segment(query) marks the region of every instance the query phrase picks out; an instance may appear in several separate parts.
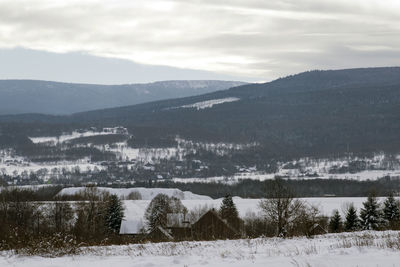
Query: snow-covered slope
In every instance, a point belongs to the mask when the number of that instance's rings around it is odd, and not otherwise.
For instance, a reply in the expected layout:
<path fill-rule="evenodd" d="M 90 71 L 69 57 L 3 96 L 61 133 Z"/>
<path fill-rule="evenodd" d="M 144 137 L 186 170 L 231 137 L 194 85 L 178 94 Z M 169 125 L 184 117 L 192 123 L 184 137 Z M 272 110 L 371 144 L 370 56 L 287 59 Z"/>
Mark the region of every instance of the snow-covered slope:
<path fill-rule="evenodd" d="M 116 127 L 112 128 L 104 128 L 100 131 L 93 130 L 81 131 L 83 132 L 74 131 L 71 133 L 61 135 L 56 137 L 56 136 L 33 137 L 29 137 L 32 142 L 37 144 L 38 143 L 42 143 L 53 144 L 61 143 L 72 140 L 77 138 L 95 136 L 101 135 L 120 134 L 128 134 L 128 132 L 126 128 L 122 127 Z"/>
<path fill-rule="evenodd" d="M 179 199 L 184 200 L 198 200 L 196 201 L 213 200 L 209 196 L 199 195 L 193 193 L 188 191 L 182 191 L 178 189 L 166 188 L 145 188 L 141 187 L 133 188 L 116 188 L 98 187 L 98 191 L 105 191 L 111 194 L 115 194 L 122 198 L 127 196 L 133 192 L 137 192 L 141 194 L 141 199 L 149 201 L 154 198 L 159 193 L 165 194 L 171 197 L 173 196 Z M 69 188 L 65 188 L 60 191 L 57 195 L 73 195 L 84 191 L 86 187 L 71 187 Z"/>
<path fill-rule="evenodd" d="M 181 106 L 181 108 L 194 108 L 198 110 L 202 109 L 211 108 L 215 105 L 217 105 L 225 103 L 234 102 L 240 100 L 239 98 L 235 97 L 227 97 L 229 98 L 216 99 L 204 101 L 186 105 Z"/>

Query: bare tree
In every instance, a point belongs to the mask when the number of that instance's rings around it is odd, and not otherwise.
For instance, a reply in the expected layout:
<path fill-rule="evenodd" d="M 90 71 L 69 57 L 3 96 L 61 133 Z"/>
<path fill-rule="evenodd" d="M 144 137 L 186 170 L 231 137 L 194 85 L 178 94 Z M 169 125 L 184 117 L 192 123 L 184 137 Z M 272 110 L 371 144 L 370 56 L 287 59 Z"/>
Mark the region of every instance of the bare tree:
<path fill-rule="evenodd" d="M 304 204 L 300 200 L 294 199 L 294 194 L 288 187 L 284 185 L 283 181 L 279 179 L 275 179 L 271 184 L 271 188 L 268 188 L 267 194 L 267 198 L 260 201 L 259 206 L 263 213 L 266 219 L 275 224 L 276 228 L 276 234 L 283 237 L 287 235 L 290 224 L 295 221 L 298 214 L 304 208 Z"/>
<path fill-rule="evenodd" d="M 50 204 L 49 209 L 49 215 L 50 221 L 56 232 L 67 232 L 72 225 L 72 221 L 74 217 L 74 212 L 70 204 L 71 203 L 59 201 L 55 201 L 55 202 Z"/>
<path fill-rule="evenodd" d="M 165 227 L 167 223 L 167 213 L 178 213 L 187 214 L 187 208 L 182 204 L 180 199 L 163 194 L 160 193 L 154 197 L 148 206 L 145 212 L 145 217 L 147 228 L 150 232 L 158 227 L 158 226 Z"/>

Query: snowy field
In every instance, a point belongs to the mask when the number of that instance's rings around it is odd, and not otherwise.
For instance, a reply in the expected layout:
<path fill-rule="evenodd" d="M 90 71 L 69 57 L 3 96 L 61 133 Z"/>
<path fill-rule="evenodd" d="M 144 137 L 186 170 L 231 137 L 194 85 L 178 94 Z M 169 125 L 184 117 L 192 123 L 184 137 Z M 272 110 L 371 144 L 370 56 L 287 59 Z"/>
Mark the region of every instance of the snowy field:
<path fill-rule="evenodd" d="M 98 267 L 109 266 L 128 267 L 179 266 L 184 267 L 209 266 L 228 267 L 262 266 L 285 267 L 289 266 L 314 267 L 354 267 L 358 266 L 367 267 L 400 267 L 400 232 L 391 231 L 379 232 L 369 232 L 330 234 L 316 237 L 309 239 L 304 237 L 291 239 L 267 238 L 232 240 L 226 240 L 202 242 L 154 243 L 83 248 L 80 255 L 46 258 L 38 256 L 21 256 L 15 255 L 11 252 L 0 252 L 0 266 L 27 267 L 69 267 L 73 266 Z"/>
<path fill-rule="evenodd" d="M 273 179 L 278 176 L 287 179 L 314 179 L 318 178 L 323 179 L 335 179 L 363 181 L 371 180 L 372 181 L 386 176 L 395 177 L 400 177 L 400 170 L 370 170 L 354 173 L 333 174 L 321 172 L 318 173 L 318 176 L 314 177 L 310 177 L 302 176 L 298 171 L 288 170 L 282 169 L 275 173 L 249 172 L 238 173 L 232 176 L 220 176 L 205 178 L 173 178 L 173 182 L 187 183 L 191 183 L 195 182 L 202 183 L 217 183 L 234 184 L 239 182 L 239 181 L 247 179 L 263 181 Z"/>
<path fill-rule="evenodd" d="M 83 161 L 79 162 L 80 161 L 73 162 L 65 161 L 55 163 L 39 164 L 30 162 L 25 165 L 12 165 L 0 164 L 0 170 L 2 174 L 12 175 L 16 176 L 26 172 L 26 173 L 37 172 L 41 170 L 49 174 L 54 169 L 61 170 L 63 169 L 70 172 L 77 169 L 77 168 L 81 171 L 85 172 L 91 170 L 89 171 L 100 170 L 105 169 L 105 167 L 98 164 L 92 163 L 88 163 Z M 46 181 L 49 175 L 46 177 L 42 177 Z"/>
<path fill-rule="evenodd" d="M 131 161 L 133 160 L 145 162 L 152 162 L 155 160 L 166 159 L 170 159 L 173 157 L 182 158 L 183 152 L 178 148 L 173 147 L 167 148 L 132 148 L 128 146 L 127 142 L 121 142 L 115 143 L 112 146 L 108 145 L 101 146 L 99 145 L 95 147 L 102 151 L 106 151 L 114 153 L 117 157 L 127 161 Z"/>
<path fill-rule="evenodd" d="M 65 134 L 55 137 L 55 136 L 33 137 L 29 137 L 32 142 L 36 144 L 41 143 L 50 143 L 54 145 L 54 144 L 63 143 L 77 138 L 95 136 L 101 135 L 105 135 L 121 133 L 127 134 L 127 132 L 126 128 L 122 127 L 117 127 L 113 128 L 103 128 L 102 131 L 98 131 L 90 130 L 80 132 L 76 131 L 74 131 L 71 133 Z"/>

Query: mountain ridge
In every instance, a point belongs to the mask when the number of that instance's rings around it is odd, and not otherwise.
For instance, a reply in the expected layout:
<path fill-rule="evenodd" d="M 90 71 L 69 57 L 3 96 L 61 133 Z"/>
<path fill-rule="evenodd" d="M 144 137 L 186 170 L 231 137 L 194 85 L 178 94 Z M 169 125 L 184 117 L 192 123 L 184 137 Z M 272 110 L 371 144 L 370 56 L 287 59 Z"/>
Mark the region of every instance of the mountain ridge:
<path fill-rule="evenodd" d="M 19 80 L 10 79 L 6 80 L 0 80 L 0 114 L 4 115 L 9 114 L 35 113 L 52 114 L 56 115 L 69 114 L 91 110 L 137 104 L 152 101 L 186 96 L 197 95 L 245 84 L 244 82 L 211 80 L 195 80 L 191 81 L 179 80 L 162 81 L 149 83 L 110 85 L 83 84 L 35 80 Z"/>
<path fill-rule="evenodd" d="M 334 153 L 343 154 L 349 149 L 353 152 L 400 151 L 400 75 L 400 67 L 376 68 L 305 72 L 262 84 L 250 84 L 201 95 L 153 102 L 115 108 L 76 113 L 66 116 L 48 116 L 28 114 L 17 116 L 0 116 L 0 122 L 20 125 L 29 125 L 24 131 L 32 135 L 42 134 L 51 128 L 68 129 L 91 126 L 106 127 L 121 125 L 128 128 L 130 133 L 145 144 L 153 140 L 173 140 L 177 135 L 187 139 L 207 142 L 258 143 L 265 156 L 276 157 L 282 154 L 296 156 L 322 156 Z M 198 105 L 211 102 L 216 103 L 205 109 L 197 109 Z M 235 99 L 235 101 L 223 101 L 226 99 Z M 143 145 L 138 141 L 135 146 Z"/>

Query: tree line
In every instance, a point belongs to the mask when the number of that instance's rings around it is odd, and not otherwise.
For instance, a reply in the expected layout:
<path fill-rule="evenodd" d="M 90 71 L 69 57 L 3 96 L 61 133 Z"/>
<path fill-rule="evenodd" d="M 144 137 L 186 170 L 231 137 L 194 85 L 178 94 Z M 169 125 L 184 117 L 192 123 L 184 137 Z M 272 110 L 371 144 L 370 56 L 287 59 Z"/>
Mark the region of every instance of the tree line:
<path fill-rule="evenodd" d="M 377 196 L 386 196 L 393 192 L 400 192 L 400 181 L 399 177 L 385 177 L 375 180 L 371 180 L 361 181 L 345 179 L 323 179 L 319 178 L 311 179 L 280 179 L 285 186 L 296 192 L 296 197 L 323 197 L 327 195 L 339 197 L 364 197 L 368 196 L 370 192 L 374 191 Z M 250 179 L 244 179 L 232 184 L 220 182 L 203 183 L 201 182 L 189 182 L 185 183 L 168 181 L 153 182 L 151 186 L 146 182 L 137 182 L 134 186 L 174 188 L 177 188 L 183 191 L 190 191 L 197 194 L 206 195 L 215 198 L 220 198 L 229 194 L 245 198 L 263 198 L 275 180 L 268 180 L 262 181 Z"/>
<path fill-rule="evenodd" d="M 67 253 L 83 245 L 93 245 L 110 242 L 121 242 L 119 234 L 120 226 L 122 220 L 124 216 L 124 209 L 121 201 L 117 196 L 98 191 L 96 187 L 87 187 L 82 194 L 85 201 L 70 202 L 55 198 L 52 202 L 32 201 L 32 194 L 30 190 L 10 189 L 2 189 L 0 193 L 0 249 L 6 249 L 23 250 L 28 253 L 35 253 L 39 248 L 41 253 L 51 253 L 51 249 L 56 249 L 61 250 Z"/>
<path fill-rule="evenodd" d="M 159 227 L 167 227 L 168 214 L 185 214 L 190 222 L 195 222 L 212 207 L 204 206 L 189 210 L 183 205 L 180 199 L 162 194 L 155 196 L 147 207 L 143 218 L 146 223 L 143 229 L 141 238 L 136 239 L 119 234 L 121 223 L 124 217 L 124 205 L 118 196 L 99 191 L 95 186 L 88 186 L 80 193 L 80 197 L 75 196 L 74 201 L 67 201 L 61 198 L 55 198 L 50 202 L 38 200 L 31 190 L 11 189 L 3 189 L 0 193 L 0 249 L 22 251 L 26 253 L 34 254 L 75 253 L 79 247 L 93 245 L 119 244 L 144 241 L 147 234 Z M 265 193 L 265 198 L 261 199 L 258 204 L 259 214 L 254 211 L 247 214 L 241 218 L 231 195 L 227 194 L 216 212 L 229 226 L 241 233 L 242 237 L 254 238 L 262 236 L 273 237 L 309 236 L 331 232 L 336 233 L 346 231 L 400 229 L 400 203 L 393 195 L 389 195 L 382 204 L 378 202 L 376 195 L 371 194 L 358 212 L 352 203 L 346 209 L 343 219 L 338 210 L 334 211 L 331 217 L 324 216 L 319 209 L 296 197 L 295 191 L 280 179 L 273 179 Z"/>
<path fill-rule="evenodd" d="M 295 197 L 295 192 L 282 181 L 284 180 L 276 179 L 271 182 L 270 186 L 266 192 L 265 198 L 260 201 L 258 206 L 260 213 L 251 212 L 241 219 L 231 195 L 226 195 L 223 199 L 221 205 L 218 211 L 219 215 L 232 227 L 242 233 L 243 237 L 277 236 L 281 237 L 300 236 L 308 236 L 330 232 L 336 233 L 344 231 L 373 230 L 400 230 L 400 202 L 396 200 L 391 193 L 381 205 L 374 194 L 370 194 L 366 202 L 364 202 L 359 214 L 353 204 L 346 207 L 344 220 L 341 216 L 338 210 L 334 210 L 332 217 L 324 216 L 317 207 L 310 205 L 304 201 Z M 188 220 L 193 223 L 203 214 L 207 212 L 211 207 L 204 206 L 196 209 L 189 212 L 179 199 L 169 197 L 160 193 L 151 202 L 146 210 L 144 218 L 146 222 L 146 227 L 145 231 L 152 231 L 159 226 L 164 228 L 167 227 L 167 213 L 187 213 Z"/>

